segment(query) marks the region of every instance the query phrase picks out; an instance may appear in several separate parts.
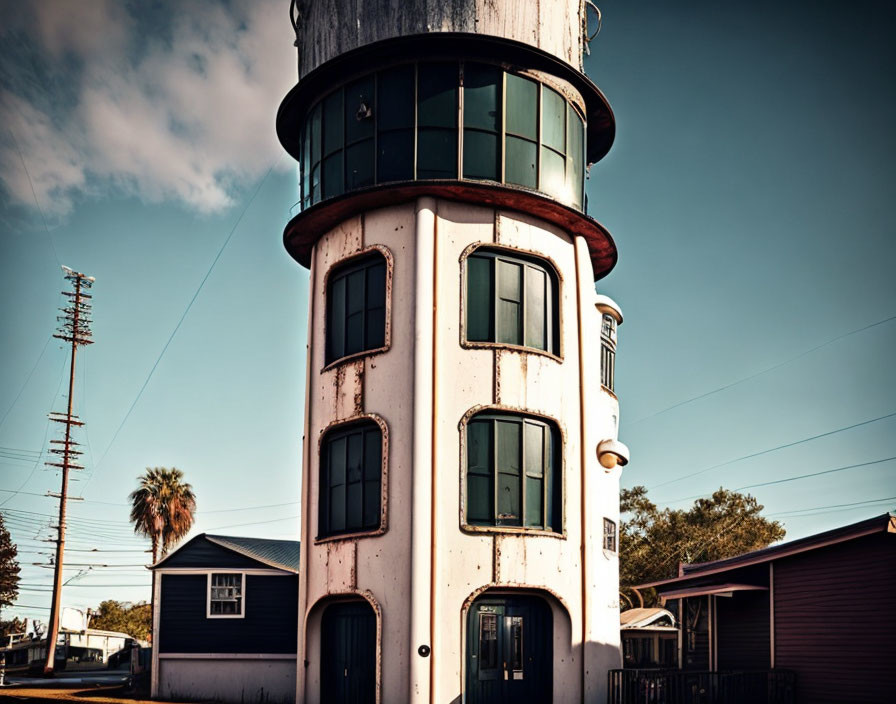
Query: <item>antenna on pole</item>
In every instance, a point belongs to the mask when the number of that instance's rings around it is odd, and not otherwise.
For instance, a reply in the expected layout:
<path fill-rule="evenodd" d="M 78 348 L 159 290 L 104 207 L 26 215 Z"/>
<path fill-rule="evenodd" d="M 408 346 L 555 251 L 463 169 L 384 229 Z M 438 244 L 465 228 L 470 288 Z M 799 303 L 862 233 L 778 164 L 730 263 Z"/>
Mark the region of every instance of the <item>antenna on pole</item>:
<path fill-rule="evenodd" d="M 66 506 L 70 470 L 83 470 L 84 466 L 75 461 L 83 453 L 77 449 L 80 445 L 72 439 L 72 428 L 84 426 L 83 421 L 73 414 L 73 400 L 76 352 L 78 346 L 92 344 L 90 324 L 91 300 L 92 296 L 85 292 L 91 288 L 95 279 L 63 266 L 64 278 L 72 285 L 72 290 L 61 292 L 68 300 L 57 319 L 60 325 L 54 336 L 69 343 L 71 347 L 68 399 L 67 412 L 50 412 L 50 419 L 64 426 L 63 439 L 50 441 L 56 446 L 49 450 L 55 457 L 46 465 L 61 469 L 62 475 L 59 510 L 58 534 L 54 570 L 54 581 L 51 608 L 47 636 L 46 662 L 44 666 L 44 675 L 53 674 L 56 644 L 58 639 L 66 520 Z"/>

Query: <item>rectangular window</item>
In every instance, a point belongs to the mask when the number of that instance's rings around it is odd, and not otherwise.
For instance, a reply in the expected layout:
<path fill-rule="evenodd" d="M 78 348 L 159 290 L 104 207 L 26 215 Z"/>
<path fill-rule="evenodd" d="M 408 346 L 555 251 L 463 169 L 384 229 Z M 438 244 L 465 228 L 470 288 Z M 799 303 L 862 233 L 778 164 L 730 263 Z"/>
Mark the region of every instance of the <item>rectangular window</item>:
<path fill-rule="evenodd" d="M 415 98 L 414 67 L 408 66 L 383 72 L 378 76 L 377 88 L 378 94 L 376 119 L 378 132 L 377 143 L 377 183 L 413 179 L 414 129 L 414 104 Z"/>
<path fill-rule="evenodd" d="M 386 262 L 382 254 L 376 253 L 334 270 L 328 277 L 327 298 L 326 363 L 367 350 L 376 350 L 385 346 L 386 286 Z"/>
<path fill-rule="evenodd" d="M 478 251 L 467 258 L 466 339 L 472 342 L 490 342 L 517 345 L 559 354 L 559 333 L 555 277 L 546 267 L 533 260 L 507 256 L 502 253 L 485 250 Z"/>
<path fill-rule="evenodd" d="M 319 537 L 371 530 L 379 527 L 381 523 L 382 445 L 382 432 L 378 425 L 369 420 L 342 428 L 337 428 L 327 433 L 321 444 L 319 504 Z"/>
<path fill-rule="evenodd" d="M 453 179 L 457 177 L 457 138 L 458 86 L 459 76 L 457 63 L 443 64 L 421 64 L 418 69 L 417 138 L 417 154 L 416 179 Z"/>
<path fill-rule="evenodd" d="M 617 552 L 617 538 L 616 523 L 608 518 L 603 518 L 604 534 L 603 549 L 612 552 Z"/>
<path fill-rule="evenodd" d="M 245 577 L 244 573 L 211 573 L 208 578 L 208 604 L 207 617 L 211 618 L 218 617 L 225 617 L 240 618 L 244 616 L 243 601 L 244 597 Z"/>

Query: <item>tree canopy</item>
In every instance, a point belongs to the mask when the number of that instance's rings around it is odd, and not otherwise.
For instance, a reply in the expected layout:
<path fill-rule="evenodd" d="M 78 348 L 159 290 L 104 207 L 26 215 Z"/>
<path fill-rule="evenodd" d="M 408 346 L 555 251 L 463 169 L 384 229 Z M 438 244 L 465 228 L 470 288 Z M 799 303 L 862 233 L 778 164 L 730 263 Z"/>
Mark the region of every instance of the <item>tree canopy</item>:
<path fill-rule="evenodd" d="M 13 603 L 18 596 L 18 589 L 20 568 L 17 559 L 17 546 L 13 543 L 9 532 L 5 526 L 2 515 L 0 513 L 0 609 Z"/>
<path fill-rule="evenodd" d="M 689 509 L 660 509 L 649 500 L 645 486 L 638 486 L 623 490 L 620 495 L 620 592 L 624 600 L 634 605 L 632 586 L 677 576 L 679 562 L 692 563 L 718 560 L 766 547 L 784 537 L 786 531 L 779 522 L 767 519 L 760 514 L 763 508 L 753 496 L 721 488 L 710 497 L 697 499 Z M 656 602 L 655 594 L 642 592 L 647 606 Z"/>
<path fill-rule="evenodd" d="M 91 613 L 90 628 L 122 632 L 144 641 L 151 639 L 152 619 L 152 610 L 151 605 L 145 602 L 134 603 L 111 600 L 101 602 L 97 611 Z"/>
<path fill-rule="evenodd" d="M 151 539 L 153 564 L 162 556 L 182 538 L 187 535 L 193 523 L 196 506 L 196 500 L 191 485 L 183 481 L 183 472 L 175 468 L 154 467 L 146 469 L 145 474 L 138 478 L 140 486 L 128 496 L 132 506 L 129 519 L 134 523 L 135 533 L 141 534 Z"/>

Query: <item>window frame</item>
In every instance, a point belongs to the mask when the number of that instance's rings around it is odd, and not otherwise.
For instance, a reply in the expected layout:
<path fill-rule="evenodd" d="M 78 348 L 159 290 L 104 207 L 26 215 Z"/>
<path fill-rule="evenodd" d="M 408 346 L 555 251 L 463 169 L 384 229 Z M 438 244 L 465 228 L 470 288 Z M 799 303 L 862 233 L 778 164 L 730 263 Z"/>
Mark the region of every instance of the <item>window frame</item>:
<path fill-rule="evenodd" d="M 318 441 L 317 466 L 317 499 L 315 505 L 317 512 L 317 528 L 313 544 L 317 544 L 385 534 L 388 527 L 388 447 L 389 440 L 388 428 L 383 418 L 375 414 L 363 414 L 330 423 L 321 433 Z M 376 425 L 380 433 L 380 502 L 379 521 L 372 527 L 335 532 L 323 532 L 323 515 L 322 511 L 324 478 L 324 447 L 329 435 L 345 432 L 347 438 L 352 427 L 358 426 L 362 427 Z M 362 484 L 366 480 L 362 478 Z"/>
<path fill-rule="evenodd" d="M 561 539 L 567 539 L 566 514 L 566 464 L 565 457 L 566 435 L 564 429 L 555 418 L 520 408 L 498 405 L 475 407 L 466 413 L 459 423 L 460 439 L 460 465 L 461 469 L 459 517 L 460 528 L 464 532 L 474 534 L 496 534 L 536 535 Z M 468 428 L 471 421 L 483 416 L 487 418 L 503 417 L 540 423 L 552 431 L 554 460 L 552 487 L 552 497 L 556 500 L 560 525 L 557 529 L 532 526 L 526 526 L 524 488 L 520 495 L 520 504 L 523 514 L 520 519 L 520 525 L 499 525 L 495 514 L 495 524 L 472 523 L 467 520 L 468 504 Z M 521 454 L 520 482 L 525 486 L 526 470 Z M 543 526 L 547 519 L 548 501 L 546 497 L 542 506 Z M 499 472 L 492 466 L 490 476 L 495 477 Z"/>
<path fill-rule="evenodd" d="M 457 58 L 409 61 L 353 76 L 312 103 L 303 117 L 300 131 L 302 167 L 300 171 L 299 198 L 303 209 L 354 191 L 385 184 L 436 179 L 499 184 L 511 188 L 536 192 L 583 213 L 587 211 L 585 198 L 587 122 L 581 96 L 574 95 L 561 80 L 548 74 L 509 70 L 504 64 L 480 60 L 466 60 Z M 403 68 L 411 68 L 414 78 L 414 113 L 411 127 L 413 147 L 412 163 L 407 171 L 412 175 L 406 180 L 380 180 L 378 136 L 394 130 L 380 130 L 378 116 L 380 75 Z M 371 111 L 373 150 L 373 160 L 370 166 L 371 183 L 350 188 L 348 149 L 361 141 L 349 143 L 346 111 L 348 86 L 368 80 L 373 86 Z M 421 66 L 448 65 L 456 69 L 454 128 L 420 125 L 419 104 Z M 470 73 L 495 71 L 499 74 L 494 85 L 498 99 L 495 131 L 466 123 L 464 91 L 469 66 Z M 431 134 L 453 130 L 456 158 L 452 175 L 419 175 L 420 132 Z M 508 129 L 507 84 L 510 77 L 535 84 L 535 112 L 536 128 L 534 137 L 524 136 Z M 484 176 L 465 176 L 464 152 L 466 131 L 494 137 L 496 144 L 495 158 L 497 163 L 495 178 Z M 522 141 L 535 148 L 534 186 L 507 181 L 508 139 Z M 563 120 L 564 143 L 562 153 L 556 146 L 548 144 L 545 138 L 544 107 L 546 90 L 556 94 L 565 104 Z M 326 138 L 324 105 L 337 98 L 341 106 L 341 141 L 326 154 L 323 143 Z M 546 187 L 542 164 L 543 154 L 549 151 L 563 162 L 563 188 Z M 326 184 L 323 163 L 338 156 L 341 174 L 341 189 Z M 316 136 L 313 127 L 315 116 L 319 122 Z M 313 188 L 316 173 L 317 191 Z M 314 142 L 315 135 L 321 144 Z"/>
<path fill-rule="evenodd" d="M 603 311 L 601 315 L 600 346 L 600 379 L 601 387 L 615 397 L 615 360 L 616 356 L 619 322 L 613 314 Z M 610 323 L 609 332 L 604 333 L 608 322 Z"/>
<path fill-rule="evenodd" d="M 372 245 L 332 264 L 327 270 L 323 281 L 322 290 L 324 299 L 323 304 L 323 328 L 324 336 L 322 373 L 346 363 L 365 357 L 384 353 L 391 348 L 392 279 L 394 266 L 392 253 L 383 245 Z M 340 274 L 343 269 L 352 269 L 365 258 L 374 258 L 377 253 L 385 260 L 384 323 L 384 331 L 383 342 L 381 346 L 364 349 L 339 357 L 329 358 L 330 350 L 330 323 L 331 285 L 334 276 Z M 367 314 L 365 290 L 365 307 L 363 313 Z"/>
<path fill-rule="evenodd" d="M 609 518 L 603 517 L 602 545 L 604 551 L 609 553 L 618 554 L 618 523 Z M 613 526 L 610 531 L 609 526 Z"/>
<path fill-rule="evenodd" d="M 224 570 L 212 571 L 207 573 L 206 596 L 206 619 L 240 619 L 245 618 L 246 610 L 246 573 L 242 571 Z M 214 577 L 219 575 L 241 575 L 239 604 L 240 606 L 240 612 L 236 614 L 212 614 L 212 595 L 213 581 Z"/>
<path fill-rule="evenodd" d="M 564 359 L 563 331 L 564 325 L 562 308 L 563 280 L 559 269 L 553 260 L 544 254 L 505 245 L 477 242 L 467 247 L 460 257 L 461 267 L 461 284 L 460 341 L 461 347 L 468 349 L 496 348 L 507 349 L 522 353 L 542 355 L 562 363 Z M 547 350 L 525 345 L 491 340 L 468 340 L 468 313 L 471 303 L 469 299 L 469 258 L 477 256 L 477 252 L 483 252 L 496 258 L 535 266 L 543 269 L 553 286 L 553 300 L 548 308 L 551 320 L 545 323 L 548 335 Z M 493 288 L 492 293 L 494 312 L 494 327 L 492 337 L 497 338 L 497 291 Z M 523 332 L 522 337 L 525 342 L 525 312 L 521 314 Z M 521 295 L 525 305 L 525 290 Z"/>

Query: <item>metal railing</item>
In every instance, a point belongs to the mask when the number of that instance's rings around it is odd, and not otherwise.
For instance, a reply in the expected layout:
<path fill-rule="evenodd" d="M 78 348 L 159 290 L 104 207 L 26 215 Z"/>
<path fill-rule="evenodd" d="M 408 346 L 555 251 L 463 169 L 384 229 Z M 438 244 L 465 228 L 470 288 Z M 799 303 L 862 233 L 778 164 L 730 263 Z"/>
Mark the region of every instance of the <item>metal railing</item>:
<path fill-rule="evenodd" d="M 609 671 L 608 704 L 792 704 L 795 700 L 795 672 L 788 670 L 732 671 L 688 671 L 661 669 L 618 669 Z"/>

